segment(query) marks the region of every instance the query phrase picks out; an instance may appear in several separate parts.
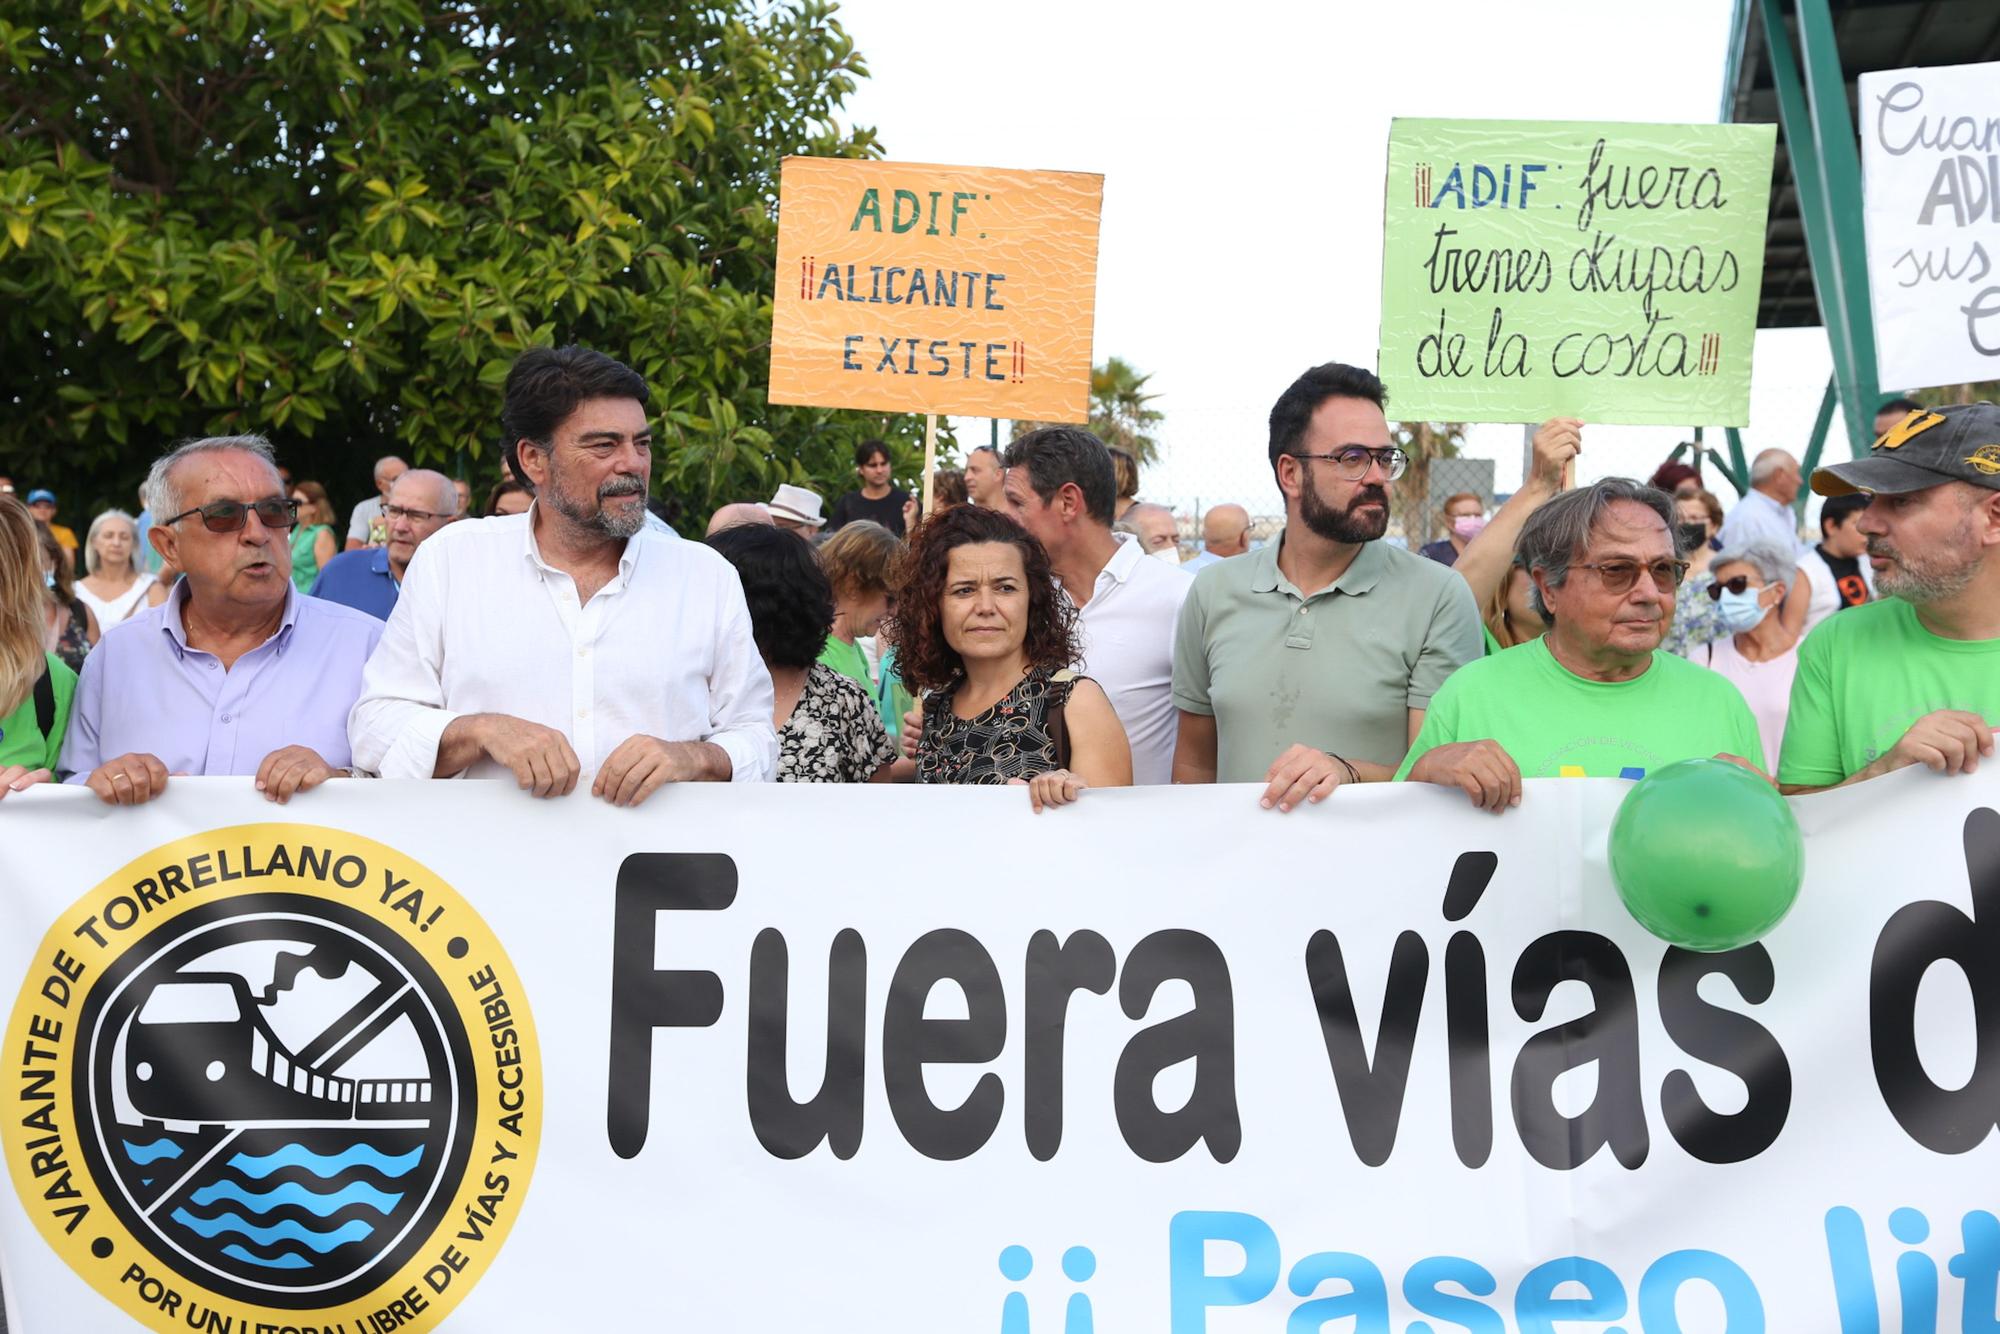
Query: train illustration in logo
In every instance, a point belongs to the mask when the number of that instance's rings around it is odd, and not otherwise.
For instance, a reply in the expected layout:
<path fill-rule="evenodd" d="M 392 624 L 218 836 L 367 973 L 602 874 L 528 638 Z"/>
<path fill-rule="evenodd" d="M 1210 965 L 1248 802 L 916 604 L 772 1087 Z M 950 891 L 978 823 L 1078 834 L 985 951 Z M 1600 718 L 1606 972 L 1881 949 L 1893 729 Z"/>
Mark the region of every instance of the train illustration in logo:
<path fill-rule="evenodd" d="M 390 1004 L 336 1028 L 345 1040 L 317 1039 L 307 1051 L 294 1051 L 276 1036 L 244 978 L 234 973 L 179 973 L 155 986 L 130 1024 L 122 1071 L 131 1106 L 150 1123 L 245 1126 L 266 1123 L 422 1121 L 431 1117 L 436 1090 L 428 1073 L 405 1079 L 359 1079 L 334 1073 L 379 1030 L 378 1024 L 397 1008 Z"/>

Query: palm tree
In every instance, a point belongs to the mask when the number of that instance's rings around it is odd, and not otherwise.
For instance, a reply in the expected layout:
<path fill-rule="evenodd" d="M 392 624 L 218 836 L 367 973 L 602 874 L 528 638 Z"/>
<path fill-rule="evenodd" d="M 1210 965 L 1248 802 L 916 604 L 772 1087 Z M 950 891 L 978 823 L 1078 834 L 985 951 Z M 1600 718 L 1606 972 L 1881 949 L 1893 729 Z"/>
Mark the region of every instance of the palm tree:
<path fill-rule="evenodd" d="M 1433 460 L 1459 457 L 1466 429 L 1465 423 L 1406 422 L 1398 424 L 1392 433 L 1393 442 L 1410 456 L 1408 470 L 1395 486 L 1395 507 L 1407 542 L 1412 550 L 1430 539 L 1430 465 Z"/>
<path fill-rule="evenodd" d="M 1089 429 L 1108 446 L 1121 448 L 1133 455 L 1142 466 L 1157 462 L 1159 445 L 1152 432 L 1164 419 L 1164 413 L 1149 405 L 1162 395 L 1143 392 L 1151 373 L 1142 374 L 1120 358 L 1113 357 L 1091 370 L 1089 398 Z M 1016 420 L 1010 426 L 1010 439 L 1016 439 L 1052 423 Z"/>
<path fill-rule="evenodd" d="M 1163 413 L 1149 405 L 1161 395 L 1143 392 L 1151 374 L 1143 374 L 1117 356 L 1092 369 L 1090 384 L 1091 429 L 1108 445 L 1125 448 L 1143 465 L 1157 461 L 1158 446 L 1152 432 L 1164 418 Z"/>

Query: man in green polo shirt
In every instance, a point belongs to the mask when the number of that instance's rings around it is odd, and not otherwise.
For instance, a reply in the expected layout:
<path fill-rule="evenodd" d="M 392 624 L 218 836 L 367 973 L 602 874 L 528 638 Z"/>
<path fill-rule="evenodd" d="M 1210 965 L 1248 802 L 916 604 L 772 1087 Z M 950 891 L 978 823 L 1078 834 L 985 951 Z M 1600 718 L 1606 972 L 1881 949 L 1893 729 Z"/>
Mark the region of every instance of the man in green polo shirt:
<path fill-rule="evenodd" d="M 1785 792 L 1806 792 L 1858 782 L 1917 763 L 1947 775 L 1972 771 L 1995 750 L 1994 727 L 2000 724 L 2000 406 L 1982 403 L 1908 412 L 1878 439 L 1868 457 L 1817 469 L 1810 482 L 1827 497 L 1862 492 L 1874 497 L 1854 521 L 1866 537 L 1879 600 L 1826 619 L 1809 634 L 1800 649 L 1778 774 Z"/>
<path fill-rule="evenodd" d="M 1666 494 L 1628 479 L 1612 478 L 1562 494 L 1541 507 L 1525 523 L 1518 541 L 1518 558 L 1533 582 L 1535 608 L 1550 628 L 1544 636 L 1472 663 L 1448 680 L 1438 692 L 1396 777 L 1460 788 L 1480 807 L 1497 812 L 1519 803 L 1523 777 L 1641 777 L 1662 766 L 1688 758 L 1715 757 L 1738 761 L 1762 773 L 1765 761 L 1754 717 L 1736 687 L 1725 677 L 1658 648 L 1673 615 L 1676 591 L 1688 568 L 1677 548 L 1673 502 Z"/>
<path fill-rule="evenodd" d="M 1308 371 L 1284 392 L 1270 415 L 1269 457 L 1286 504 L 1287 526 L 1278 542 L 1200 571 L 1182 606 L 1176 633 L 1172 692 L 1179 719 L 1172 775 L 1175 782 L 1263 782 L 1262 805 L 1283 810 L 1324 799 L 1342 781 L 1388 779 L 1420 725 L 1432 695 L 1451 673 L 1483 651 L 1479 618 L 1467 584 L 1446 567 L 1385 543 L 1391 488 L 1408 460 L 1391 442 L 1381 381 L 1365 369 L 1331 362 Z"/>

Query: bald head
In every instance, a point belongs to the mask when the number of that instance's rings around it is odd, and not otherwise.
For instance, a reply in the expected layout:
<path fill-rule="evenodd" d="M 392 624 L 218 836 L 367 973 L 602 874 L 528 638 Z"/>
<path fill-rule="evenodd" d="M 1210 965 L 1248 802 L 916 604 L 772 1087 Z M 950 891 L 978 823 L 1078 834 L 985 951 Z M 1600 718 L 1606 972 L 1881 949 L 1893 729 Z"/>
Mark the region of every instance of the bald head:
<path fill-rule="evenodd" d="M 413 469 L 401 473 L 389 487 L 388 502 L 409 509 L 416 509 L 449 517 L 455 515 L 459 508 L 457 490 L 451 479 L 439 472 L 427 469 Z"/>
<path fill-rule="evenodd" d="M 1114 530 L 1133 533 L 1138 537 L 1144 550 L 1149 554 L 1178 547 L 1178 527 L 1172 511 L 1161 505 L 1149 502 L 1138 502 L 1128 507 L 1125 513 L 1114 526 Z"/>
<path fill-rule="evenodd" d="M 1235 504 L 1220 504 L 1207 511 L 1203 519 L 1203 544 L 1206 551 L 1218 557 L 1231 557 L 1243 554 L 1248 550 L 1248 534 L 1250 518 L 1245 508 Z"/>
<path fill-rule="evenodd" d="M 1803 481 L 1797 459 L 1784 449 L 1773 448 L 1762 451 L 1753 459 L 1750 477 L 1753 488 L 1763 492 L 1783 504 L 1791 504 L 1801 488 Z"/>
<path fill-rule="evenodd" d="M 714 512 L 707 525 L 706 534 L 711 535 L 730 527 L 742 525 L 773 525 L 774 521 L 769 512 L 763 505 L 749 502 L 735 502 L 723 506 Z"/>

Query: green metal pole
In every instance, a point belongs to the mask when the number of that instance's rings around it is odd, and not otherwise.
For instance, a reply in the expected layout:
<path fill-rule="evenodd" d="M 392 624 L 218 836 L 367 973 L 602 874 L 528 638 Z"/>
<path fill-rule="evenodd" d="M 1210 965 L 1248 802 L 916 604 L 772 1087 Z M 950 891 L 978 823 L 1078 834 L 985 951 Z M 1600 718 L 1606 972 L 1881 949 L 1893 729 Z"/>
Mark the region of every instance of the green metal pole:
<path fill-rule="evenodd" d="M 1852 452 L 1859 457 L 1872 443 L 1872 414 L 1878 391 L 1862 222 L 1859 157 L 1828 0 L 1794 0 L 1800 38 L 1797 56 L 1781 12 L 1784 0 L 1759 0 L 1782 128 L 1792 167 L 1822 321 L 1828 334 L 1840 402 Z"/>
<path fill-rule="evenodd" d="M 1750 470 L 1747 453 L 1738 429 L 1734 427 L 1725 428 L 1725 434 L 1730 454 L 1730 462 L 1727 472 L 1732 485 L 1740 496 L 1746 494 L 1750 486 Z"/>
<path fill-rule="evenodd" d="M 1801 472 L 1808 480 L 1819 463 L 1833 417 L 1838 394 L 1838 379 L 1830 376 L 1801 465 Z M 1793 504 L 1794 511 L 1802 520 L 1810 489 L 1802 487 Z"/>

